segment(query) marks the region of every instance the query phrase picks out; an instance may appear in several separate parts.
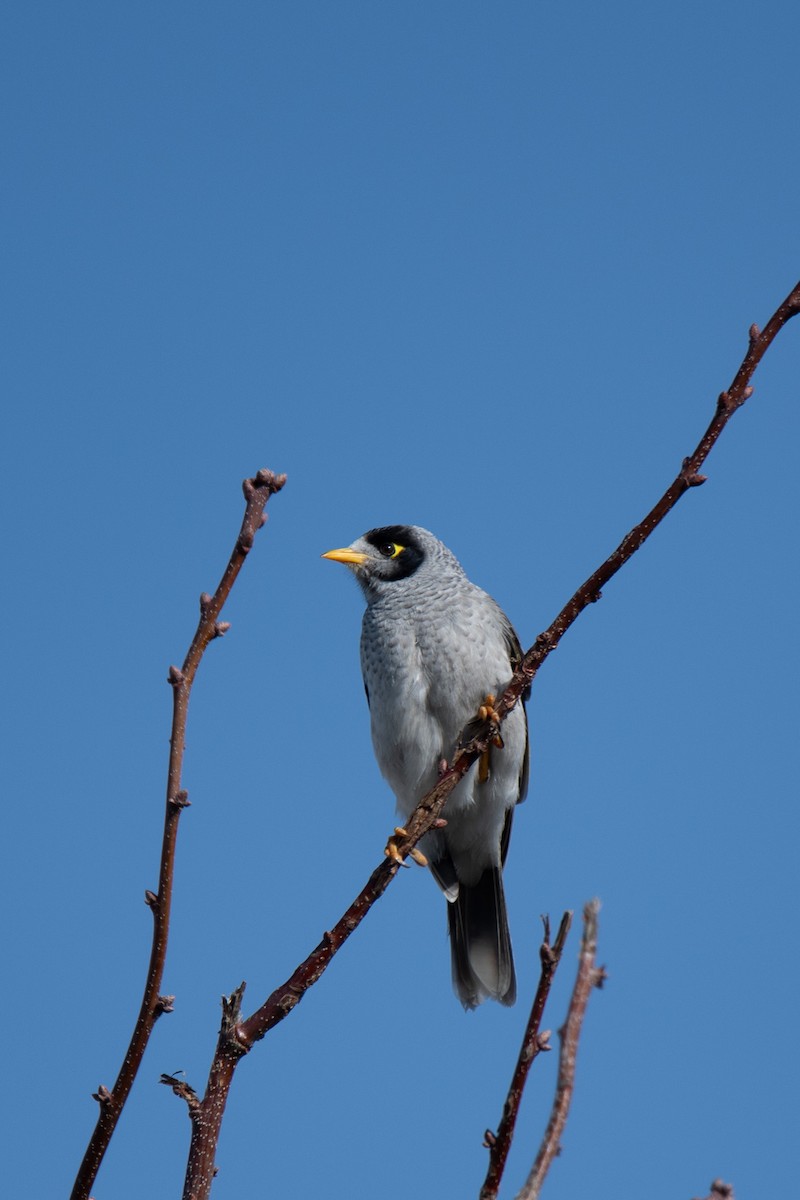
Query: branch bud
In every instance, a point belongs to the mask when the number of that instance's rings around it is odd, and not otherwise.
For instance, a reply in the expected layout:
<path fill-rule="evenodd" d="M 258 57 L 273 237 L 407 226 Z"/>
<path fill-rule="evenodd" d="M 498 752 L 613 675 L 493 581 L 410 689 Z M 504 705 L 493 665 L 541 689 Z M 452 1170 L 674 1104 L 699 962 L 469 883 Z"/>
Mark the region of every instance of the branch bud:
<path fill-rule="evenodd" d="M 185 681 L 185 677 L 181 669 L 174 665 L 171 665 L 169 669 L 167 679 L 170 685 L 174 688 L 180 687 Z"/>

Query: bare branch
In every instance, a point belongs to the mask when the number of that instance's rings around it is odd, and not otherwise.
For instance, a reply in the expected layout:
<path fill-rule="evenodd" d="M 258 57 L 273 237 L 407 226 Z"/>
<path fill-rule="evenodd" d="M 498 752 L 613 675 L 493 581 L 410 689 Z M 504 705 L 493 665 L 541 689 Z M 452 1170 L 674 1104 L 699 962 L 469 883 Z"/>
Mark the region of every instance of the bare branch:
<path fill-rule="evenodd" d="M 560 1142 L 567 1118 L 574 1088 L 578 1044 L 589 998 L 593 989 L 601 986 L 605 978 L 604 969 L 595 966 L 599 903 L 596 899 L 584 907 L 583 918 L 584 924 L 578 971 L 565 1025 L 559 1032 L 561 1044 L 556 1092 L 549 1122 L 532 1170 L 525 1184 L 518 1194 L 517 1200 L 537 1200 L 543 1183 L 552 1162 L 560 1150 Z"/>
<path fill-rule="evenodd" d="M 197 1112 L 192 1114 L 192 1136 L 184 1188 L 184 1200 L 208 1200 L 213 1178 L 216 1147 L 227 1098 L 239 1058 L 250 1051 L 254 1044 L 293 1010 L 310 987 L 321 977 L 334 955 L 358 926 L 400 868 L 400 864 L 387 858 L 375 870 L 365 886 L 337 923 L 324 934 L 319 944 L 283 985 L 277 988 L 252 1016 L 243 1021 L 239 1020 L 244 984 L 228 999 L 223 998 L 223 1020 L 205 1094 Z"/>
<path fill-rule="evenodd" d="M 484 1144 L 490 1149 L 490 1158 L 486 1178 L 480 1193 L 480 1200 L 493 1200 L 497 1195 L 513 1137 L 519 1108 L 528 1074 L 535 1058 L 543 1051 L 550 1050 L 549 1031 L 540 1032 L 540 1026 L 552 981 L 560 961 L 565 942 L 571 926 L 572 912 L 566 912 L 562 918 L 555 942 L 551 947 L 549 918 L 543 917 L 545 929 L 543 942 L 540 949 L 541 973 L 517 1062 L 504 1106 L 502 1118 L 496 1135 L 487 1130 Z"/>
<path fill-rule="evenodd" d="M 601 589 L 633 555 L 685 493 L 705 481 L 698 472 L 733 413 L 753 394 L 749 382 L 759 362 L 781 328 L 800 311 L 800 281 L 761 331 L 751 326 L 748 349 L 729 390 L 719 396 L 715 414 L 694 452 L 684 460 L 677 477 L 647 516 L 627 534 L 613 554 L 591 575 L 524 656 L 503 696 L 495 704 L 494 719 L 485 721 L 468 741 L 462 737 L 451 764 L 443 764 L 437 783 L 420 802 L 400 832 L 391 839 L 392 854 L 376 868 L 352 905 L 284 984 L 277 988 L 259 1009 L 227 1034 L 224 1046 L 220 1035 L 205 1098 L 215 1109 L 214 1119 L 205 1125 L 195 1124 L 184 1196 L 193 1200 L 208 1200 L 219 1123 L 238 1059 L 294 1009 L 308 989 L 319 980 L 336 952 L 358 926 L 424 834 L 443 821 L 442 810 L 452 789 L 498 736 L 499 726 L 531 683 L 539 668 L 586 606 L 600 599 Z M 204 1164 L 202 1181 L 192 1175 L 192 1160 Z M 195 1145 L 195 1130 L 199 1140 L 213 1138 L 213 1144 Z M 474 719 L 469 725 L 470 733 L 477 727 Z"/>
<path fill-rule="evenodd" d="M 557 646 L 565 633 L 585 608 L 600 599 L 603 588 L 642 545 L 684 494 L 705 481 L 699 470 L 733 414 L 752 394 L 751 379 L 764 354 L 785 324 L 800 312 L 800 285 L 799 281 L 760 332 L 754 324 L 749 331 L 748 349 L 729 389 L 718 397 L 714 416 L 694 451 L 684 459 L 679 473 L 649 513 L 623 539 L 617 548 L 574 594 L 548 628 L 538 636 L 533 646 L 527 651 L 504 693 L 495 703 L 496 722 L 485 722 L 471 739 L 460 744 L 451 763 L 405 824 L 407 835 L 395 841 L 397 853 L 404 858 L 441 815 L 447 797 L 472 764 L 488 749 L 502 722 L 528 688 L 544 661 Z"/>
<path fill-rule="evenodd" d="M 284 486 L 287 476 L 260 469 L 255 477 L 243 482 L 246 505 L 241 528 L 232 554 L 214 595 L 203 594 L 200 599 L 200 621 L 182 667 L 170 667 L 168 679 L 173 691 L 173 711 L 167 784 L 167 794 L 158 891 L 146 891 L 145 899 L 153 915 L 153 934 L 150 960 L 142 1002 L 129 1046 L 112 1091 L 102 1086 L 95 1095 L 101 1107 L 98 1120 L 77 1175 L 71 1196 L 73 1200 L 87 1200 L 98 1170 L 134 1081 L 155 1022 L 162 1013 L 172 1011 L 173 998 L 159 995 L 166 958 L 178 823 L 181 812 L 189 805 L 188 795 L 181 785 L 188 707 L 193 682 L 205 649 L 212 640 L 226 632 L 227 624 L 218 622 L 218 618 L 254 540 L 255 534 L 266 521 L 265 507 L 270 497 Z"/>
<path fill-rule="evenodd" d="M 229 996 L 222 998 L 223 1015 L 217 1045 L 203 1102 L 189 1103 L 189 1112 L 192 1124 L 192 1135 L 182 1200 L 207 1200 L 216 1171 L 215 1162 L 216 1149 L 227 1099 L 236 1065 L 240 1057 L 247 1052 L 237 1038 L 237 1026 L 241 1016 L 241 1004 L 246 986 L 244 982 Z M 178 1094 L 171 1081 L 162 1076 L 162 1082 L 169 1083 Z"/>

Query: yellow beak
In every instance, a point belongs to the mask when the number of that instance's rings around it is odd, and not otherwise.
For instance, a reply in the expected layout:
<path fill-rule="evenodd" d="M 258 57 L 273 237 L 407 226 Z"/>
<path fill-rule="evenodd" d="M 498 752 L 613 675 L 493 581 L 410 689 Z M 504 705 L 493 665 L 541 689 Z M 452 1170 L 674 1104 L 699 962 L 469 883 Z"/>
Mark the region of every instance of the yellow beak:
<path fill-rule="evenodd" d="M 343 548 L 341 549 L 334 549 L 324 553 L 321 557 L 337 562 L 352 566 L 357 566 L 362 564 L 367 560 L 368 556 L 361 552 L 356 552 L 349 548 Z"/>

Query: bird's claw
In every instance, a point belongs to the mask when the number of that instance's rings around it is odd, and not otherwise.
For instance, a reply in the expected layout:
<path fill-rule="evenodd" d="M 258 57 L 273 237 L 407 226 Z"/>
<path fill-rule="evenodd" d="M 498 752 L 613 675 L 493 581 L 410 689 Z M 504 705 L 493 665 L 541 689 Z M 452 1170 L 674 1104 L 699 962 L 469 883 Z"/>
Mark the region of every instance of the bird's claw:
<path fill-rule="evenodd" d="M 397 843 L 397 838 L 407 837 L 407 830 L 402 827 L 395 827 L 394 836 L 390 837 L 384 850 L 384 855 L 399 865 L 403 866 L 407 866 L 399 849 Z M 412 847 L 408 852 L 409 856 L 419 865 L 424 867 L 428 865 L 428 861 L 424 854 L 415 847 Z"/>
<path fill-rule="evenodd" d="M 499 727 L 500 723 L 500 715 L 495 708 L 496 696 L 488 692 L 479 708 L 478 713 L 479 718 Z M 498 731 L 492 739 L 492 745 L 499 749 L 505 748 L 501 735 Z"/>

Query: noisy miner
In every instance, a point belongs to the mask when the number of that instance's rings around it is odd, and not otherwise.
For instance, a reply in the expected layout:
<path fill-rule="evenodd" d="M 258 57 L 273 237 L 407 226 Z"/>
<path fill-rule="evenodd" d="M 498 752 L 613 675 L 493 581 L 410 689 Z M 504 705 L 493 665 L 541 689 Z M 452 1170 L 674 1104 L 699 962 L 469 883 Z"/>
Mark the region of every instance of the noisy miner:
<path fill-rule="evenodd" d="M 351 567 L 367 601 L 361 636 L 361 666 L 370 710 L 373 747 L 381 771 L 394 791 L 400 815 L 406 819 L 437 780 L 442 760 L 451 761 L 460 733 L 476 718 L 482 706 L 502 693 L 522 655 L 518 636 L 495 601 L 467 578 L 454 554 L 430 532 L 418 526 L 391 525 L 371 530 L 346 548 L 331 550 L 322 556 Z M 502 738 L 468 771 L 449 796 L 444 809 L 445 826 L 426 835 L 421 844 L 435 878 L 446 896 L 454 989 L 465 1008 L 472 1009 L 488 997 L 512 1005 L 517 991 L 502 879 L 515 805 L 525 798 L 529 759 L 527 720 L 522 703 L 512 710 L 502 726 Z"/>

